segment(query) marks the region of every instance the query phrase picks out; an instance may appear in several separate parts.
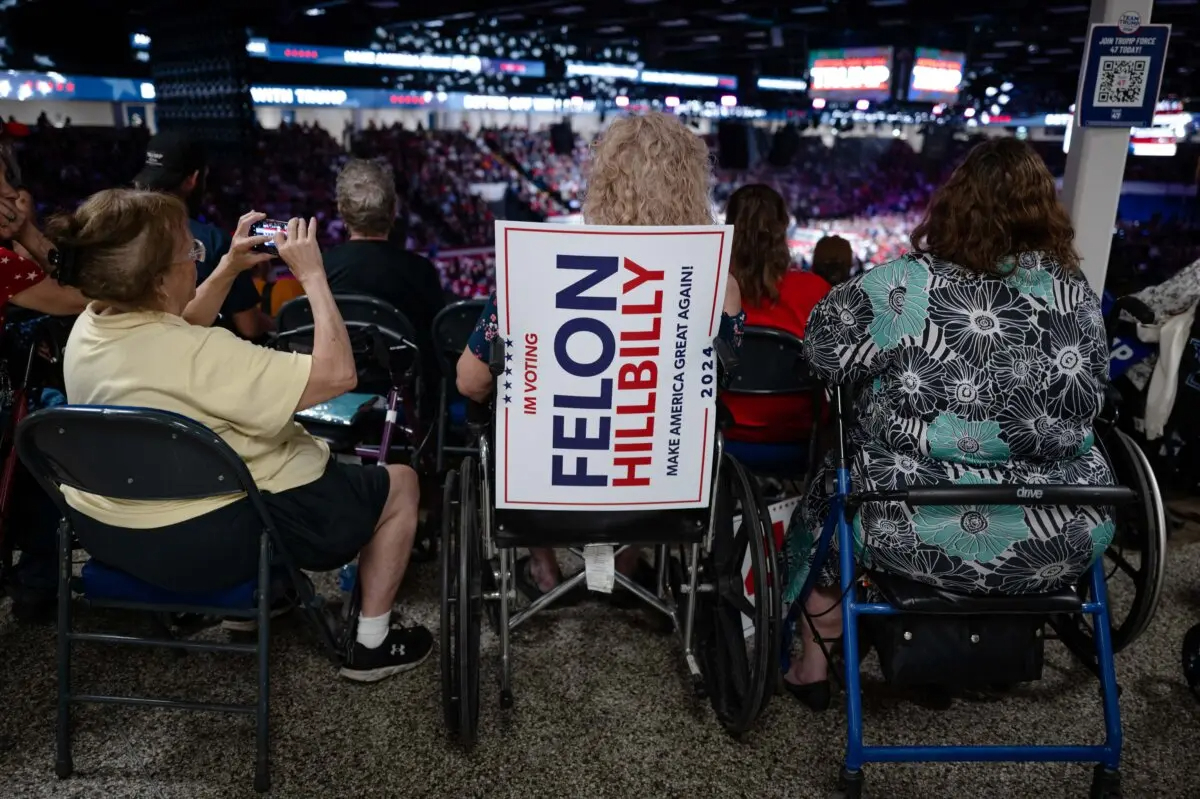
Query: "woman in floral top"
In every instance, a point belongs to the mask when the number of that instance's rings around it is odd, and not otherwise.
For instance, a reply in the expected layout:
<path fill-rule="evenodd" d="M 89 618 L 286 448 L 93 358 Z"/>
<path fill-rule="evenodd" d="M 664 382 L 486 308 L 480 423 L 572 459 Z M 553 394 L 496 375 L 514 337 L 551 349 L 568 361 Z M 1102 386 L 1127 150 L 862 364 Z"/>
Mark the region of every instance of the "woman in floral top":
<path fill-rule="evenodd" d="M 978 145 L 940 191 L 912 236 L 915 252 L 836 287 L 810 316 L 805 343 L 812 369 L 831 384 L 856 386 L 858 419 L 851 432 L 853 484 L 868 489 L 1003 483 L 1113 484 L 1110 466 L 1094 442 L 1093 422 L 1101 408 L 1107 373 L 1108 351 L 1099 301 L 1080 272 L 1069 219 L 1057 200 L 1054 181 L 1039 157 L 1021 141 L 1006 138 Z M 1006 594 L 1045 593 L 1074 583 L 1106 548 L 1115 531 L 1107 509 L 1087 507 L 939 506 L 909 507 L 901 503 L 869 503 L 853 521 L 857 555 L 867 566 L 957 592 Z M 788 530 L 786 604 L 795 603 L 811 569 L 813 551 L 829 509 L 824 470 L 815 477 Z M 803 658 L 795 660 L 784 682 L 790 692 L 814 709 L 825 709 L 831 700 L 825 658 L 808 629 Z M 842 632 L 836 552 L 825 563 L 805 607 L 821 637 L 834 638 Z"/>
<path fill-rule="evenodd" d="M 643 115 L 623 116 L 612 123 L 595 147 L 582 214 L 587 224 L 658 226 L 713 224 L 712 208 L 709 193 L 711 164 L 705 143 L 674 116 L 653 112 Z M 484 402 L 493 390 L 493 379 L 487 364 L 491 341 L 497 331 L 497 307 L 492 294 L 457 365 L 457 386 L 462 395 Z M 553 589 L 562 579 L 553 549 L 531 549 L 530 556 L 517 562 L 514 579 L 531 600 Z M 718 334 L 736 348 L 740 345 L 745 319 L 738 282 L 730 275 Z M 617 557 L 616 569 L 644 583 L 654 585 L 653 570 L 640 558 L 640 550 L 631 547 Z"/>

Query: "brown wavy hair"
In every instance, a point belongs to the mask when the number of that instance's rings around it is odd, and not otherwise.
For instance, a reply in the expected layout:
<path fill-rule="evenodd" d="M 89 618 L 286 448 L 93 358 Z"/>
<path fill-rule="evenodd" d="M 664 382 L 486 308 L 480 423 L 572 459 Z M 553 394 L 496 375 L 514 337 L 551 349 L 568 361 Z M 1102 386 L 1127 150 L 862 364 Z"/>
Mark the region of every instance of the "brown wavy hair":
<path fill-rule="evenodd" d="M 657 112 L 624 116 L 615 120 L 594 146 L 588 172 L 586 196 L 583 202 L 582 213 L 587 223 L 601 225 L 711 225 L 713 221 L 709 192 L 712 164 L 708 149 L 701 137 L 691 131 L 676 116 Z"/>
<path fill-rule="evenodd" d="M 737 281 L 745 304 L 752 306 L 779 299 L 779 284 L 792 262 L 787 240 L 789 217 L 785 201 L 774 189 L 762 184 L 750 184 L 737 189 L 729 199 L 726 210 L 726 223 L 735 226 L 729 271 Z"/>
<path fill-rule="evenodd" d="M 922 219 L 911 235 L 913 249 L 951 262 L 978 274 L 1006 277 L 1016 267 L 1010 259 L 1022 252 L 1041 251 L 1054 258 L 1069 273 L 1079 269 L 1080 257 L 1074 245 L 1074 231 L 1069 216 L 1057 198 L 1056 183 L 1039 155 L 1025 143 L 1013 138 L 992 139 L 975 147 L 942 187 L 934 195 Z"/>

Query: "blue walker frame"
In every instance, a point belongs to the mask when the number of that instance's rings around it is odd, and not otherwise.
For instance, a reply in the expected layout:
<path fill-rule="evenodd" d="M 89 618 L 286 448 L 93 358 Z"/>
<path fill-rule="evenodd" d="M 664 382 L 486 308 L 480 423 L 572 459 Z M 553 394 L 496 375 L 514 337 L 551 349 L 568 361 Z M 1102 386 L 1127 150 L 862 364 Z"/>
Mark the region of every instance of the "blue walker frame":
<path fill-rule="evenodd" d="M 1123 737 L 1110 624 L 1107 588 L 1101 558 L 1088 570 L 1092 600 L 1081 603 L 1082 613 L 1092 616 L 1099 675 L 1102 690 L 1105 727 L 1105 742 L 1095 745 L 928 745 L 896 746 L 864 744 L 859 651 L 859 621 L 861 616 L 901 614 L 888 603 L 859 601 L 852 529 L 846 510 L 849 505 L 869 501 L 906 501 L 912 504 L 1034 504 L 1016 497 L 1017 485 L 927 489 L 853 494 L 847 455 L 843 411 L 850 403 L 845 386 L 834 391 L 837 457 L 831 507 L 819 540 L 813 565 L 800 594 L 787 616 L 782 664 L 787 670 L 795 617 L 814 587 L 834 534 L 838 535 L 843 621 L 842 637 L 848 732 L 842 779 L 861 782 L 865 763 L 906 762 L 1068 762 L 1095 763 L 1109 774 L 1118 774 Z M 1046 497 L 1035 504 L 1054 504 L 1053 493 L 1078 494 L 1082 488 L 1101 505 L 1120 504 L 1136 497 L 1131 489 L 1124 487 L 1038 486 Z"/>

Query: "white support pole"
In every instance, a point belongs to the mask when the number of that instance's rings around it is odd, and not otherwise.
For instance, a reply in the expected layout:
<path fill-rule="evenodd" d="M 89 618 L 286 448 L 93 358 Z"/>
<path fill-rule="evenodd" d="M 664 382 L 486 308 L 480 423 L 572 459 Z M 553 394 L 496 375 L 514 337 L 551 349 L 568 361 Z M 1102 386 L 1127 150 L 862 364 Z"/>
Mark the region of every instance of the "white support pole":
<path fill-rule="evenodd" d="M 1073 221 L 1076 233 L 1076 244 L 1083 259 L 1082 268 L 1094 290 L 1102 292 L 1106 275 L 1124 170 L 1129 147 L 1131 128 L 1082 128 L 1073 121 L 1062 192 L 1062 199 Z M 1149 24 L 1154 0 L 1092 0 L 1089 24 L 1116 24 L 1124 12 L 1138 12 L 1143 24 Z M 1080 86 L 1084 82 L 1081 67 Z"/>

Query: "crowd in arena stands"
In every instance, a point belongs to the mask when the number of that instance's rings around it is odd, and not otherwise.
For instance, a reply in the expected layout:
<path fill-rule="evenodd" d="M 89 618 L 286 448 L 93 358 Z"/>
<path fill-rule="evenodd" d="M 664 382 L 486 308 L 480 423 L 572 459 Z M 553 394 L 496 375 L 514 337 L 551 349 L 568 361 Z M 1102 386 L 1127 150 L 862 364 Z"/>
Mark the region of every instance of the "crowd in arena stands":
<path fill-rule="evenodd" d="M 495 215 L 484 198 L 472 192 L 472 184 L 500 184 L 538 218 L 544 218 L 549 209 L 537 192 L 512 164 L 491 148 L 483 139 L 462 131 L 411 131 L 399 126 L 379 128 L 372 125 L 354 137 L 355 154 L 363 157 L 384 158 L 395 168 L 401 197 L 425 219 L 434 223 L 409 232 L 417 249 L 435 250 L 445 247 L 466 247 L 492 244 Z"/>
<path fill-rule="evenodd" d="M 585 137 L 575 136 L 573 151 L 567 155 L 554 152 L 551 138 L 546 131 L 534 131 L 510 128 L 486 131 L 484 137 L 494 149 L 507 155 L 540 188 L 544 190 L 551 202 L 539 209 L 548 214 L 578 211 L 581 202 L 584 182 L 582 166 L 587 157 L 589 146 Z"/>
<path fill-rule="evenodd" d="M 446 292 L 458 298 L 469 299 L 487 295 L 495 285 L 495 256 L 489 253 L 460 255 L 449 253 L 439 255 L 433 259 L 440 274 L 443 288 Z"/>
<path fill-rule="evenodd" d="M 493 129 L 480 132 L 412 130 L 371 125 L 349 138 L 354 155 L 387 161 L 395 171 L 401 209 L 396 239 L 436 260 L 446 292 L 465 298 L 487 293 L 494 281 L 494 256 L 454 251 L 492 246 L 494 221 L 499 215 L 537 220 L 577 210 L 585 185 L 584 168 L 592 142 L 577 134 L 572 154 L 555 154 L 549 130 Z M 737 188 L 758 182 L 773 187 L 784 199 L 792 218 L 791 238 L 806 231 L 808 240 L 793 248 L 797 262 L 807 267 L 815 233 L 845 236 L 862 268 L 888 262 L 908 249 L 910 234 L 933 191 L 973 141 L 950 141 L 945 157 L 936 161 L 920 156 L 905 140 L 838 136 L 829 148 L 820 137 L 805 135 L 790 165 L 780 167 L 763 164 L 747 170 L 717 170 L 713 189 L 714 207 L 720 211 Z M 334 176 L 349 154 L 327 130 L 312 124 L 285 124 L 274 130 L 260 130 L 246 165 L 214 166 L 193 209 L 197 218 L 231 231 L 244 207 L 260 209 L 271 218 L 317 217 L 321 245 L 333 246 L 348 237 L 332 196 Z M 140 166 L 149 133 L 143 128 L 109 129 L 53 126 L 47 123 L 4 130 L 4 138 L 13 143 L 41 215 L 75 208 L 88 194 L 105 187 L 126 185 Z M 1112 280 L 1135 286 L 1157 282 L 1200 255 L 1195 224 L 1158 220 L 1145 224 L 1121 222 L 1114 238 Z M 1190 180 L 1192 172 L 1179 166 L 1194 163 L 1200 145 L 1182 144 L 1176 158 L 1129 158 L 1128 179 L 1166 181 Z M 1056 175 L 1066 164 L 1060 141 L 1029 142 Z M 471 191 L 472 184 L 504 184 L 506 213 Z"/>
<path fill-rule="evenodd" d="M 1115 230 L 1106 281 L 1107 287 L 1116 295 L 1130 294 L 1164 282 L 1185 267 L 1200 259 L 1200 217 L 1187 220 L 1177 218 L 1165 219 L 1157 216 L 1145 223 L 1120 221 Z"/>

